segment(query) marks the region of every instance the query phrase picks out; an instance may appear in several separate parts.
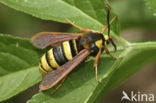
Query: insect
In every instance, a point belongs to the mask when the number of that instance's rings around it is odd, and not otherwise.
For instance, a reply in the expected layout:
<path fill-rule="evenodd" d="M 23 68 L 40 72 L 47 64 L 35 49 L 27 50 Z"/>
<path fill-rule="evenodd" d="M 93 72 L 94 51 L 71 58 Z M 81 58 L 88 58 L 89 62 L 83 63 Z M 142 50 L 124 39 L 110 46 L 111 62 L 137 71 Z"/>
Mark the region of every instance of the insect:
<path fill-rule="evenodd" d="M 52 94 L 62 85 L 66 78 L 69 73 L 74 69 L 81 63 L 89 56 L 96 56 L 96 58 L 94 64 L 95 69 L 96 81 L 98 81 L 97 74 L 97 68 L 101 53 L 104 51 L 113 58 L 118 59 L 120 59 L 119 58 L 112 56 L 107 48 L 107 46 L 110 42 L 114 47 L 114 51 L 118 50 L 111 36 L 110 35 L 110 25 L 117 17 L 116 15 L 110 22 L 109 20 L 110 14 L 110 10 L 108 6 L 107 8 L 107 25 L 102 28 L 102 32 L 95 31 L 87 28 L 82 28 L 76 25 L 66 18 L 66 19 L 70 24 L 79 29 L 83 33 L 70 33 L 50 32 L 42 32 L 37 34 L 30 39 L 35 47 L 43 49 L 49 46 L 53 47 L 52 48 L 44 54 L 41 58 L 39 66 L 40 71 L 43 76 L 43 80 L 40 84 L 40 89 L 42 90 L 46 90 L 54 86 L 60 81 L 62 80 L 62 81 L 58 87 L 50 94 Z M 104 34 L 104 30 L 108 29 L 108 35 Z"/>

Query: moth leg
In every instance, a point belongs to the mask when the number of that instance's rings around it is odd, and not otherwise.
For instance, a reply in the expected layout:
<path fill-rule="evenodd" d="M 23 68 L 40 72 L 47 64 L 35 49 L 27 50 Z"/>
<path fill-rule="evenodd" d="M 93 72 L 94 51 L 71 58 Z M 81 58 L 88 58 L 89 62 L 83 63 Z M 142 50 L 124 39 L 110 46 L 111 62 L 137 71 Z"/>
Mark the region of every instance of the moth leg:
<path fill-rule="evenodd" d="M 98 71 L 97 67 L 99 62 L 100 56 L 102 52 L 101 48 L 98 53 L 94 62 L 95 71 L 96 81 L 99 82 L 98 77 L 97 75 Z"/>
<path fill-rule="evenodd" d="M 84 32 L 88 32 L 93 31 L 91 29 L 79 27 L 79 26 L 75 24 L 67 18 L 64 19 L 73 26 L 80 30 L 80 31 Z"/>
<path fill-rule="evenodd" d="M 69 76 L 66 75 L 58 86 L 57 86 L 55 90 L 50 93 L 50 94 L 54 94 L 62 85 L 67 78 Z"/>
<path fill-rule="evenodd" d="M 106 45 L 104 45 L 104 49 L 106 53 L 107 54 L 111 56 L 112 58 L 116 59 L 120 59 L 120 57 L 115 57 L 112 55 L 110 53 Z"/>

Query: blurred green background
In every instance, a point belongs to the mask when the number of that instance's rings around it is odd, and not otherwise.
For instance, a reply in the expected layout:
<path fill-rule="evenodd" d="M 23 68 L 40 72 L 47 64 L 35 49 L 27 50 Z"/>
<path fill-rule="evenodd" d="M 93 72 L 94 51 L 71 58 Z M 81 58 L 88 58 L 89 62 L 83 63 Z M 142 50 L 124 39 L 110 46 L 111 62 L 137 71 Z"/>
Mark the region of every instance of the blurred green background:
<path fill-rule="evenodd" d="M 121 36 L 127 40 L 131 42 L 151 41 L 155 41 L 156 39 L 156 17 L 154 17 L 152 12 L 145 4 L 143 0 L 111 0 L 111 5 L 113 9 L 117 14 L 119 17 L 121 24 Z M 24 37 L 29 38 L 36 34 L 37 33 L 43 31 L 47 31 L 64 32 L 69 31 L 70 28 L 72 28 L 70 25 L 56 22 L 54 21 L 49 21 L 43 20 L 33 17 L 30 15 L 17 11 L 6 6 L 2 4 L 0 4 L 0 33 L 6 34 L 10 34 L 16 36 Z M 122 94 L 121 94 L 123 90 L 128 91 L 140 91 L 144 93 L 152 93 L 156 94 L 156 82 L 155 84 L 156 72 L 155 68 L 156 66 L 156 62 L 154 62 L 147 66 L 146 66 L 137 73 L 131 77 L 117 88 L 115 89 L 110 93 L 105 96 L 104 96 L 103 100 L 100 101 L 100 103 L 121 103 L 120 99 L 121 99 Z M 32 95 L 38 92 L 38 84 L 24 92 L 8 100 L 3 102 L 4 103 L 24 103 L 29 99 L 33 96 Z M 113 95 L 114 99 L 111 99 Z M 129 103 L 128 101 L 124 103 Z"/>

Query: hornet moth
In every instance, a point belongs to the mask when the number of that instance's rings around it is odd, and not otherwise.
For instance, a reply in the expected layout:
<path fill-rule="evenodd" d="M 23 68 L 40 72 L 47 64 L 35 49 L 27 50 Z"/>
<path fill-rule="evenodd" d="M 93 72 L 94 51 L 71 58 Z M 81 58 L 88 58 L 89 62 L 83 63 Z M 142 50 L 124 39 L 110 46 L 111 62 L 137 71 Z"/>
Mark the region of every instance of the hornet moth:
<path fill-rule="evenodd" d="M 40 90 L 46 90 L 55 86 L 58 82 L 62 80 L 62 82 L 57 87 L 51 94 L 53 94 L 63 83 L 67 77 L 68 74 L 73 70 L 89 56 L 96 56 L 95 62 L 94 63 L 95 71 L 96 81 L 98 81 L 97 74 L 97 68 L 101 53 L 104 51 L 113 58 L 116 59 L 120 59 L 117 57 L 112 56 L 106 46 L 111 43 L 113 46 L 116 52 L 117 48 L 111 36 L 110 35 L 110 25 L 117 17 L 116 15 L 111 21 L 109 20 L 110 14 L 110 9 L 107 5 L 107 25 L 106 25 L 102 28 L 102 32 L 95 31 L 87 28 L 82 28 L 76 25 L 69 20 L 70 19 L 65 18 L 65 20 L 75 27 L 79 29 L 83 33 L 71 33 L 51 32 L 42 32 L 37 34 L 31 38 L 31 41 L 34 46 L 38 48 L 43 49 L 49 46 L 53 47 L 52 48 L 44 54 L 41 58 L 39 66 L 40 72 L 43 76 L 43 80 L 41 81 L 40 86 L 39 85 Z M 108 29 L 108 35 L 104 34 L 104 30 Z"/>

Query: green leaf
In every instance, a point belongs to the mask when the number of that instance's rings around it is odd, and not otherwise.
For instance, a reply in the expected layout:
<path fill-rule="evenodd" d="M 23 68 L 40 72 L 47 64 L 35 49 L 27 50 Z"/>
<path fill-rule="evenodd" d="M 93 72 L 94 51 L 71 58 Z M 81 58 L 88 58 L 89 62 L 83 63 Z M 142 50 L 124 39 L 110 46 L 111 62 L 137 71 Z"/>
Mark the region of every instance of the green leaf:
<path fill-rule="evenodd" d="M 107 24 L 106 16 L 107 14 L 106 9 L 106 5 L 104 5 L 108 2 L 105 0 L 69 0 L 35 0 L 0 0 L 0 2 L 8 6 L 17 10 L 22 11 L 29 14 L 33 15 L 33 16 L 47 20 L 53 20 L 61 22 L 66 22 L 64 18 L 67 18 L 71 20 L 76 24 L 82 27 L 100 31 L 103 26 Z M 121 34 L 120 33 L 120 28 L 118 20 L 117 21 L 116 19 L 111 28 L 112 28 L 111 30 L 117 35 Z M 112 11 L 111 14 L 111 20 L 115 15 Z"/>
<path fill-rule="evenodd" d="M 6 35 L 4 35 L 0 34 L 0 89 L 0 101 L 6 100 L 7 99 L 23 91 L 32 86 L 41 80 L 41 77 L 39 71 L 36 67 L 40 58 L 39 54 L 42 54 L 42 52 L 38 51 L 37 53 L 37 49 L 35 49 L 29 41 L 28 39 L 23 39 Z"/>
<path fill-rule="evenodd" d="M 156 0 L 144 0 L 149 8 L 155 13 L 152 15 L 156 16 Z"/>

